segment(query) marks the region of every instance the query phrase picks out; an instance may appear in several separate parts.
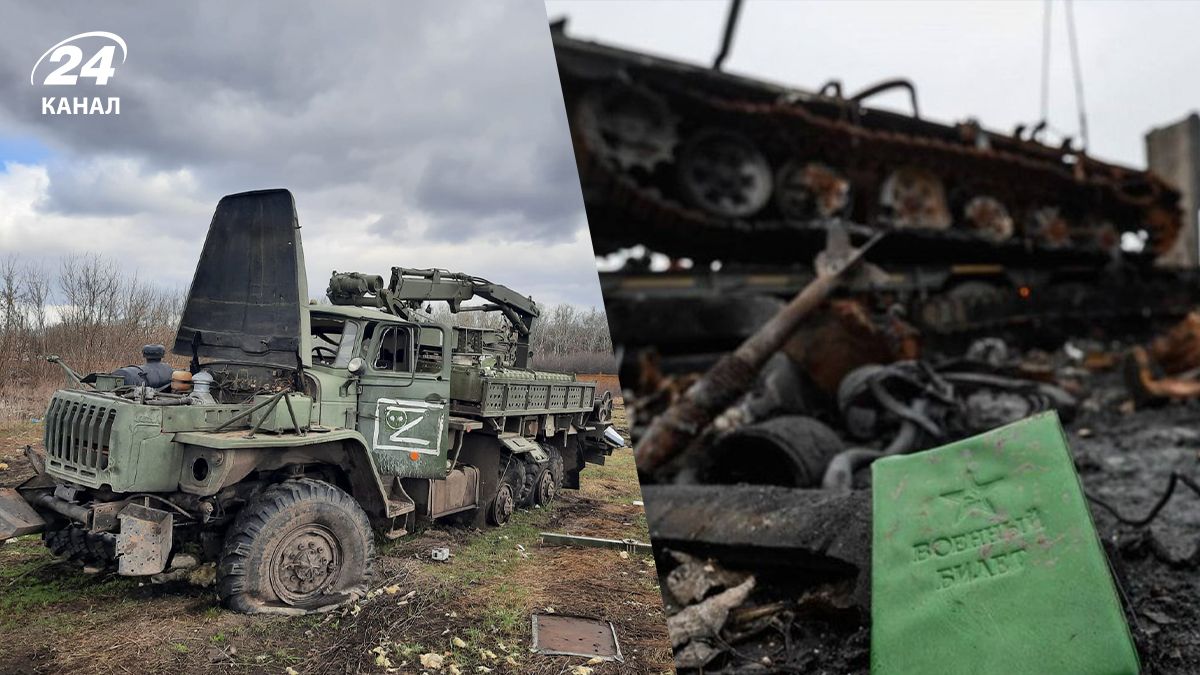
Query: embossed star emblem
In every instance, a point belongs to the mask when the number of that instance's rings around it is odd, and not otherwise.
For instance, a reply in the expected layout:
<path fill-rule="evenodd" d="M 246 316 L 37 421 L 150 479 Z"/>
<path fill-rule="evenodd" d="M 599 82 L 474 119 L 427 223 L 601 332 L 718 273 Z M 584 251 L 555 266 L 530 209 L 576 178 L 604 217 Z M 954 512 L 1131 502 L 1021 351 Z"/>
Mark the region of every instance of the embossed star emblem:
<path fill-rule="evenodd" d="M 973 512 L 983 515 L 991 514 L 995 515 L 996 511 L 986 494 L 991 486 L 1003 479 L 997 478 L 982 482 L 978 479 L 973 470 L 968 468 L 966 472 L 970 485 L 962 489 L 941 494 L 940 497 L 955 503 L 959 506 L 956 522 L 962 521 L 965 517 Z"/>

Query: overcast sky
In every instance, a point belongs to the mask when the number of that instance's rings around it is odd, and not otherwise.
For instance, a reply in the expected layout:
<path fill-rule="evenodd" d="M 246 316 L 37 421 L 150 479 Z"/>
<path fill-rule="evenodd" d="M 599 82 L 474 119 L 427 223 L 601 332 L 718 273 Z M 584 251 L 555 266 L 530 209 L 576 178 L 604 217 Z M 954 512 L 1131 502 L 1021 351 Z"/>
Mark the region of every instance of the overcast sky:
<path fill-rule="evenodd" d="M 271 2 L 4 3 L 0 8 L 0 255 L 11 253 L 55 264 L 64 253 L 93 251 L 123 261 L 143 278 L 182 288 L 189 283 L 213 209 L 221 195 L 253 189 L 287 186 L 297 198 L 312 297 L 323 295 L 331 269 L 387 274 L 391 265 L 451 268 L 487 277 L 546 302 L 600 306 L 599 292 L 544 11 L 540 3 Z M 128 58 L 105 87 L 84 79 L 75 87 L 41 86 L 50 64 L 42 64 L 33 87 L 29 80 L 36 59 L 58 41 L 85 31 L 114 31 L 128 43 Z M 42 95 L 121 97 L 120 116 L 42 116 Z"/>
<path fill-rule="evenodd" d="M 841 79 L 848 94 L 889 77 L 905 76 L 917 84 L 922 115 L 947 123 L 974 117 L 990 128 L 1009 133 L 1016 124 L 1036 121 L 1040 114 L 1043 2 L 773 2 L 746 0 L 726 70 L 814 91 L 831 78 Z M 1200 105 L 1200 79 L 1195 75 L 1200 58 L 1200 2 L 1105 2 L 1091 0 L 1074 3 L 1092 155 L 1141 167 L 1146 164 L 1142 136 L 1148 129 L 1181 119 Z M 728 6 L 727 2 L 548 1 L 550 17 L 569 17 L 568 33 L 708 65 L 716 54 Z M 1050 124 L 1075 135 L 1077 122 L 1064 4 L 1055 1 L 1052 13 Z M 909 108 L 904 94 L 873 98 L 874 103 L 902 110 Z"/>

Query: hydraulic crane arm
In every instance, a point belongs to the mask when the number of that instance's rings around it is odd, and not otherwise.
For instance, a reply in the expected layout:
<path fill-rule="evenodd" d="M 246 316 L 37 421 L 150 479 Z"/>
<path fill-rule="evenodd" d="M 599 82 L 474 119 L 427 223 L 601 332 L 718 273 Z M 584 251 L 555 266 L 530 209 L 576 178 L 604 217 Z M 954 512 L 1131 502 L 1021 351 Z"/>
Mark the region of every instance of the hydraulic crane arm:
<path fill-rule="evenodd" d="M 499 311 L 506 317 L 519 336 L 516 363 L 523 368 L 528 358 L 528 342 L 534 319 L 540 315 L 540 309 L 534 301 L 505 286 L 474 276 L 437 269 L 422 269 L 393 267 L 389 283 L 384 287 L 382 276 L 357 273 L 333 273 L 327 294 L 331 302 L 336 305 L 377 306 L 397 316 L 408 318 L 410 311 L 417 309 L 426 302 L 446 302 L 452 311 Z M 462 308 L 462 303 L 477 297 L 490 303 Z"/>
<path fill-rule="evenodd" d="M 505 286 L 474 276 L 437 269 L 422 269 L 394 267 L 388 284 L 384 288 L 382 276 L 357 273 L 333 273 L 327 295 L 334 305 L 378 306 L 394 314 L 405 316 L 407 309 L 415 308 L 426 302 L 446 301 L 453 312 L 460 312 L 462 303 L 478 296 L 492 304 L 470 308 L 474 311 L 500 311 L 506 316 L 521 335 L 527 336 L 532 328 L 532 322 L 541 312 L 535 301 Z"/>

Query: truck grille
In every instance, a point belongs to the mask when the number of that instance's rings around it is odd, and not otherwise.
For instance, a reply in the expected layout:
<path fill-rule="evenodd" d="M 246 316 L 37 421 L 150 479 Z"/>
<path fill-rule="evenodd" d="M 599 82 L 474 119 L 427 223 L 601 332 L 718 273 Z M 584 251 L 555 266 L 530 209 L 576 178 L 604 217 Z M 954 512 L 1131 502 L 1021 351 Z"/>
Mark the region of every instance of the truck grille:
<path fill-rule="evenodd" d="M 109 460 L 109 442 L 117 410 L 97 402 L 71 400 L 56 397 L 51 403 L 47 413 L 44 439 L 48 463 L 52 466 L 85 475 L 94 475 L 99 471 L 107 469 Z"/>

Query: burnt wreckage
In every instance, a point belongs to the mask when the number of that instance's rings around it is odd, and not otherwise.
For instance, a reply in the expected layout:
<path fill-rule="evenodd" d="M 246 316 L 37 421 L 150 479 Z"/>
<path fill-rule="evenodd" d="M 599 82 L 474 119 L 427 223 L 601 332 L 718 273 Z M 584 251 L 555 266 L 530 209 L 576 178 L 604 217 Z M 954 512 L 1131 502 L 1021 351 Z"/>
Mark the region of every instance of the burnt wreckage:
<path fill-rule="evenodd" d="M 1120 385 L 1120 349 L 1184 318 L 1200 299 L 1195 273 L 1163 265 L 1179 247 L 1183 225 L 1180 193 L 1154 174 L 1096 160 L 1069 141 L 1048 146 L 1041 123 L 1001 134 L 971 121 L 951 126 L 921 119 L 912 83 L 896 79 L 849 96 L 833 81 L 813 93 L 569 37 L 562 22 L 553 25 L 554 42 L 596 254 L 626 256 L 620 268 L 601 275 L 663 589 L 678 669 L 714 672 L 866 672 L 869 658 L 872 507 L 870 466 L 875 460 L 943 445 L 1054 409 L 1067 425 L 1097 522 L 1120 578 L 1145 663 L 1193 669 L 1190 626 L 1150 646 L 1135 613 L 1158 610 L 1148 588 L 1185 586 L 1191 571 L 1145 526 L 1160 514 L 1179 481 L 1169 447 L 1143 460 L 1152 470 L 1116 475 L 1122 442 L 1101 442 L 1099 429 L 1136 433 L 1137 418 L 1113 423 L 1130 390 Z M 1194 317 L 1125 361 L 1146 399 L 1179 398 L 1193 392 L 1189 377 Z M 894 88 L 909 92 L 911 115 L 867 108 L 866 99 Z M 1153 493 L 1159 502 L 1144 518 L 1145 495 Z M 726 53 L 737 10 L 735 0 L 722 54 Z M 1171 512 L 1164 522 L 1195 522 Z"/>
<path fill-rule="evenodd" d="M 773 300 L 791 295 L 813 278 L 807 263 L 823 245 L 827 223 L 841 221 L 856 240 L 887 231 L 868 257 L 887 273 L 843 284 L 841 291 L 879 312 L 900 309 L 927 341 L 1032 325 L 1069 330 L 1082 325 L 1120 328 L 1149 316 L 1179 318 L 1197 301 L 1195 285 L 1180 283 L 1184 274 L 1154 265 L 1176 243 L 1182 224 L 1179 192 L 1151 173 L 1099 161 L 1066 140 L 1056 148 L 1040 142 L 1044 124 L 999 133 L 969 121 L 950 126 L 920 118 L 914 85 L 895 79 L 848 96 L 836 80 L 814 93 L 568 37 L 561 22 L 554 24 L 554 42 L 595 250 L 602 257 L 637 245 L 671 258 L 669 269 L 651 272 L 649 257 L 631 257 L 620 270 L 600 275 L 615 343 L 624 349 L 623 380 L 635 381 L 637 348 L 651 345 L 664 355 L 663 367 L 688 370 L 705 361 L 693 357 L 732 348 L 779 305 Z M 871 108 L 864 101 L 894 88 L 911 94 L 912 115 Z"/>

